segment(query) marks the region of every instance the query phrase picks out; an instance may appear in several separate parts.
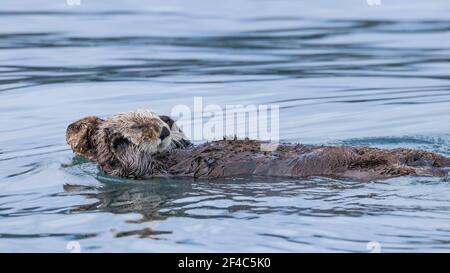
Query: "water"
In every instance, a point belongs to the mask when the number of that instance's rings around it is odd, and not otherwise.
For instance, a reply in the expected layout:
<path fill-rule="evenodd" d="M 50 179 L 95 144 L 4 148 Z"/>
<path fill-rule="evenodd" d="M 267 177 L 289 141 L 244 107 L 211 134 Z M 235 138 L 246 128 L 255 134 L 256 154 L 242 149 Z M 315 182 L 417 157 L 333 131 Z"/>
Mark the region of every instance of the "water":
<path fill-rule="evenodd" d="M 448 1 L 382 1 L 382 6 L 369 6 L 364 0 L 334 1 L 129 1 L 125 4 L 108 1 L 81 0 L 81 6 L 68 6 L 64 0 L 19 1 L 3 0 L 0 8 L 0 252 L 44 251 L 67 252 L 72 245 L 80 246 L 82 251 L 135 251 L 139 252 L 210 251 L 265 251 L 272 252 L 335 251 L 368 252 L 372 244 L 384 252 L 399 251 L 450 251 L 450 184 L 437 178 L 417 178 L 407 177 L 364 183 L 313 178 L 306 180 L 267 179 L 211 181 L 171 180 L 134 181 L 114 179 L 101 175 L 95 165 L 73 156 L 64 139 L 65 129 L 70 122 L 90 114 L 106 117 L 118 112 L 148 107 L 159 113 L 169 113 L 176 104 L 192 105 L 194 96 L 202 96 L 205 104 L 280 104 L 280 136 L 284 141 L 321 144 L 367 145 L 386 148 L 405 147 L 430 150 L 450 156 L 450 26 Z"/>

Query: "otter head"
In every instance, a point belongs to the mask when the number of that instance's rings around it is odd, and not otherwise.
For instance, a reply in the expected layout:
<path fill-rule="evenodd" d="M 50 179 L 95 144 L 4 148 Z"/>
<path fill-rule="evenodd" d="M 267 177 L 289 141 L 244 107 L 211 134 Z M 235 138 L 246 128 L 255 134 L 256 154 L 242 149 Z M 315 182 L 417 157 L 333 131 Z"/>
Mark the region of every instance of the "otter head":
<path fill-rule="evenodd" d="M 100 125 L 100 130 L 106 131 L 106 135 L 113 136 L 117 139 L 117 136 L 135 145 L 140 151 L 152 154 L 164 151 L 168 148 L 171 143 L 171 136 L 170 127 L 156 114 L 150 111 L 144 110 L 138 110 L 132 112 L 117 114 Z"/>
<path fill-rule="evenodd" d="M 96 150 L 95 146 L 93 142 L 93 137 L 97 130 L 100 124 L 105 121 L 95 116 L 88 116 L 69 125 L 66 131 L 66 140 L 76 154 L 83 156 L 91 160 L 95 160 L 96 154 Z"/>

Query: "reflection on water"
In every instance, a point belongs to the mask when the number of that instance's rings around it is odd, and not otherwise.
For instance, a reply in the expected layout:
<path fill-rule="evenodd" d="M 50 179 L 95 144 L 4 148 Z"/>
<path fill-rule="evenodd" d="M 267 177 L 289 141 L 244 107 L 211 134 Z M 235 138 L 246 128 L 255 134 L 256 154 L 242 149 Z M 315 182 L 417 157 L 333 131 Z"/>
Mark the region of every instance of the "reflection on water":
<path fill-rule="evenodd" d="M 83 1 L 81 6 L 73 7 L 47 0 L 7 1 L 0 4 L 0 30 L 0 237 L 0 251 L 67 251 L 66 244 L 76 239 L 84 251 L 365 251 L 368 241 L 380 242 L 382 251 L 447 251 L 450 238 L 449 197 L 449 182 L 438 179 L 407 177 L 369 183 L 359 183 L 316 178 L 305 180 L 265 179 L 246 179 L 215 181 L 159 179 L 148 181 L 121 180 L 103 175 L 94 164 L 73 156 L 63 138 L 67 124 L 91 113 L 103 117 L 122 111 L 145 107 L 167 115 L 176 104 L 193 105 L 193 96 L 202 96 L 206 104 L 278 104 L 280 108 L 280 135 L 284 141 L 318 144 L 366 145 L 387 148 L 405 147 L 430 150 L 450 156 L 450 80 L 449 57 L 450 40 L 449 1 L 434 1 L 433 5 L 425 1 L 386 1 L 379 7 L 370 7 L 363 1 L 226 1 L 211 3 L 205 0 L 185 1 L 130 1 L 112 4 L 108 1 Z"/>

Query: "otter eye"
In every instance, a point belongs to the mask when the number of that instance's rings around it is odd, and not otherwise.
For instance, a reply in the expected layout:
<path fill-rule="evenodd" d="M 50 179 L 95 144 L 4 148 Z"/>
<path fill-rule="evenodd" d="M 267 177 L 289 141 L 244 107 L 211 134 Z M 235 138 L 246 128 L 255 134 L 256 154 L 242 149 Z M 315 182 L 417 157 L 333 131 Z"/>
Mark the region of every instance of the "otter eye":
<path fill-rule="evenodd" d="M 133 124 L 130 128 L 134 130 L 140 130 L 142 127 L 141 126 L 137 124 Z"/>

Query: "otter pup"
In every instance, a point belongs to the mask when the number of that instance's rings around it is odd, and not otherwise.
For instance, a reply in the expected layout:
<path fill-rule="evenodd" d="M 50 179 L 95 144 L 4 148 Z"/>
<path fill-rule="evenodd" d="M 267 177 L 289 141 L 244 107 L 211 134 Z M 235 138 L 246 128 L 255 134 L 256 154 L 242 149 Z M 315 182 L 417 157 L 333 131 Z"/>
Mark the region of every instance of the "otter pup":
<path fill-rule="evenodd" d="M 338 146 L 334 147 L 282 144 L 273 152 L 261 151 L 261 141 L 251 140 L 231 140 L 215 141 L 193 146 L 170 118 L 165 116 L 158 116 L 154 113 L 138 111 L 119 115 L 107 120 L 103 120 L 93 117 L 88 117 L 69 125 L 67 132 L 67 141 L 76 153 L 98 162 L 102 170 L 111 175 L 138 178 L 148 178 L 161 175 L 212 179 L 216 178 L 248 176 L 252 175 L 268 177 L 306 177 L 317 176 L 365 181 L 388 178 L 405 175 L 428 176 L 447 176 L 450 169 L 450 159 L 436 153 L 407 149 L 388 150 L 365 147 Z M 164 127 L 170 129 L 170 133 L 178 138 L 176 142 L 165 141 Z"/>
<path fill-rule="evenodd" d="M 84 118 L 69 125 L 66 131 L 66 141 L 71 147 L 75 154 L 86 157 L 87 159 L 95 161 L 96 159 L 96 147 L 94 143 L 94 135 L 98 130 L 99 125 L 105 121 L 95 116 L 89 116 Z"/>

